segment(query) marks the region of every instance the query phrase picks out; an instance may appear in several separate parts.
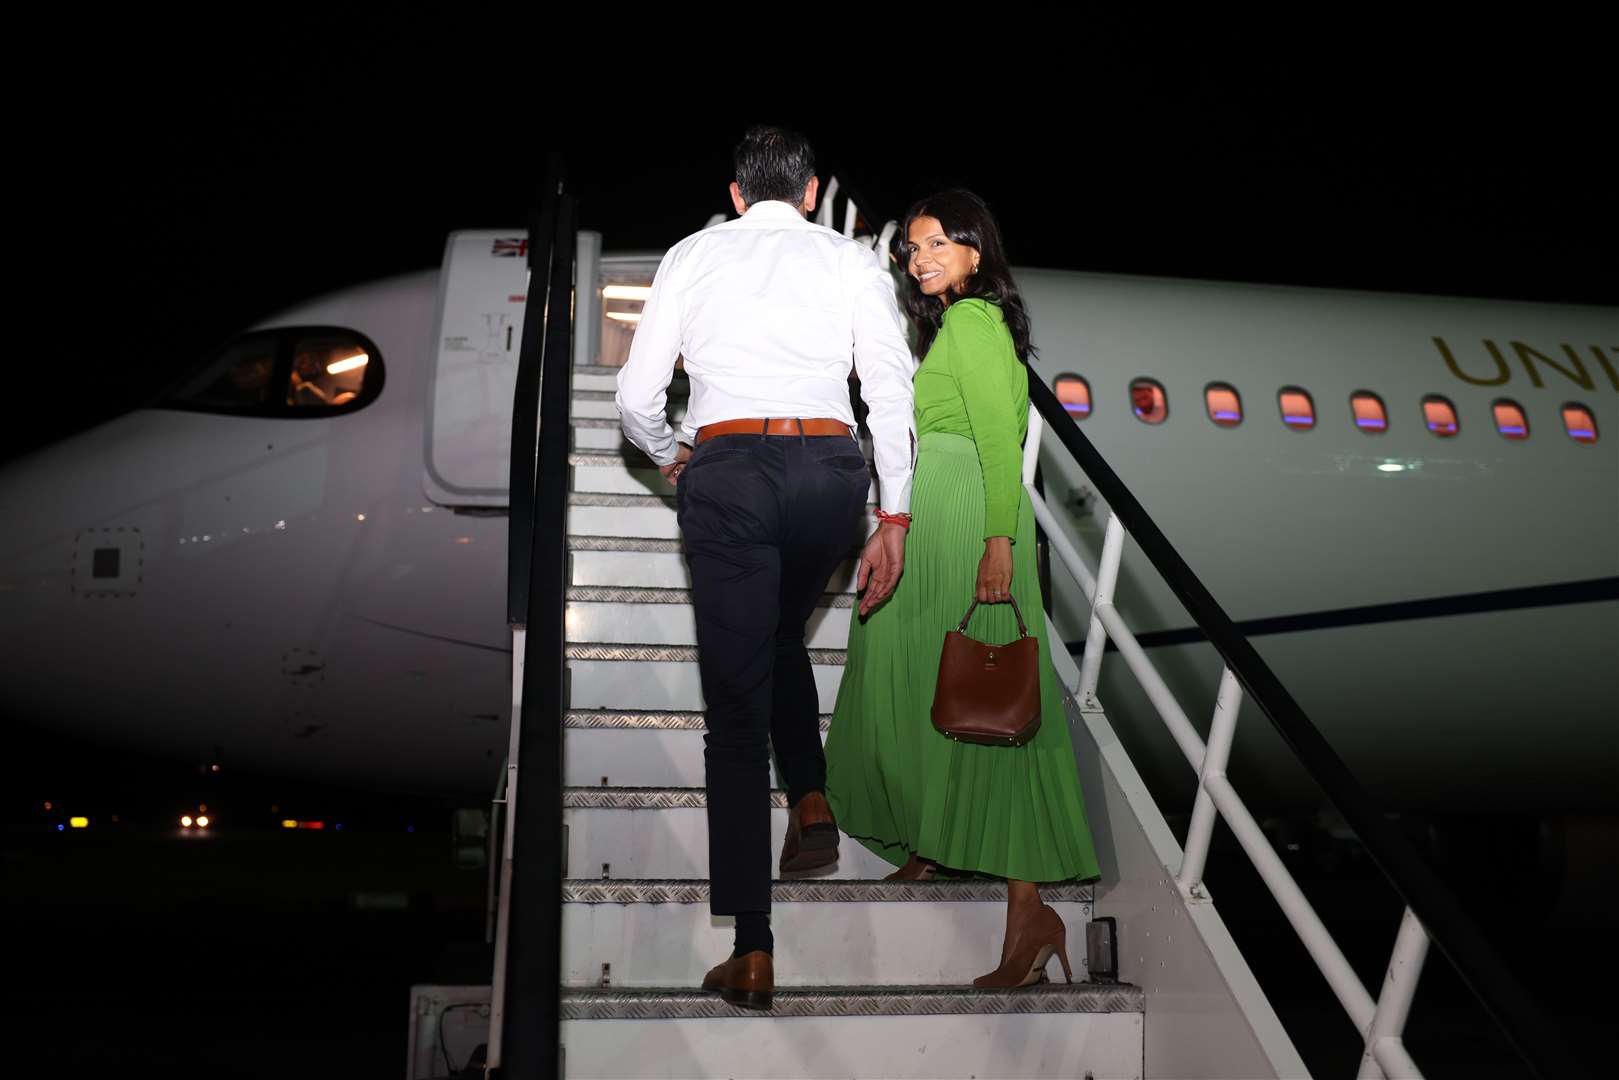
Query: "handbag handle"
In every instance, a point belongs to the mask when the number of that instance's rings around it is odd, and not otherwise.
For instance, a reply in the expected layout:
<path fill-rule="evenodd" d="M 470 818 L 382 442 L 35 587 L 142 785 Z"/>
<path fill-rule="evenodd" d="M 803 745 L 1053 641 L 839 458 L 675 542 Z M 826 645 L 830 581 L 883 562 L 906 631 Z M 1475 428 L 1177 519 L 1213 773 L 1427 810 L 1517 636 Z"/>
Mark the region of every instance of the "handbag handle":
<path fill-rule="evenodd" d="M 1028 634 L 1021 612 L 1015 599 L 1008 592 L 1007 599 L 1012 605 L 1018 628 L 1020 638 L 1026 638 Z M 958 626 L 958 632 L 965 633 L 971 618 L 980 602 L 975 598 Z"/>

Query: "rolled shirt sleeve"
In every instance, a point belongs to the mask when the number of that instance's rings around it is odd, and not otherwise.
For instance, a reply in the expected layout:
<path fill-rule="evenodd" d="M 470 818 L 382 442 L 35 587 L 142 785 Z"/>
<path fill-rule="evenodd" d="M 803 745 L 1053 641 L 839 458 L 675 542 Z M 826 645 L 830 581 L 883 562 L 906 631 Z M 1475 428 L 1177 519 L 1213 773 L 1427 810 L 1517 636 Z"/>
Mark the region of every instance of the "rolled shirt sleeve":
<path fill-rule="evenodd" d="M 615 403 L 626 437 L 660 466 L 675 462 L 677 438 L 667 419 L 667 391 L 681 347 L 678 295 L 669 282 L 675 277 L 679 248 L 671 251 L 660 264 L 638 322 L 627 359 L 618 376 Z"/>
<path fill-rule="evenodd" d="M 912 381 L 916 367 L 901 322 L 892 278 L 884 266 L 868 257 L 857 277 L 853 301 L 853 362 L 860 381 L 860 394 L 868 409 L 866 421 L 872 435 L 879 486 L 879 507 L 889 513 L 909 512 L 914 459 L 914 402 Z"/>
<path fill-rule="evenodd" d="M 1019 437 L 1019 418 L 1013 405 L 1015 393 L 1007 378 L 1013 369 L 1005 363 L 1006 331 L 982 301 L 960 301 L 947 309 L 942 333 L 948 348 L 948 366 L 960 390 L 980 462 L 983 477 L 985 514 L 984 537 L 1015 537 L 1022 486 L 1021 477 L 1022 455 Z"/>

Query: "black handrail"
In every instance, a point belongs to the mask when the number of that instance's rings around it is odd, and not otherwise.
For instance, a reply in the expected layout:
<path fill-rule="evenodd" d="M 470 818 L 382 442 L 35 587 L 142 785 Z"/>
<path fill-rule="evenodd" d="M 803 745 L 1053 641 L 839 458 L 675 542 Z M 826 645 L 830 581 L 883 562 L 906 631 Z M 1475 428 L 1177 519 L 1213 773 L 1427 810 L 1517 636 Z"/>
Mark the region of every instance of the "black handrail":
<path fill-rule="evenodd" d="M 1389 824 L 1302 709 L 1169 542 L 1126 485 L 1116 475 L 1034 369 L 1029 370 L 1029 398 L 1066 449 L 1238 679 L 1351 828 L 1380 869 L 1532 1071 L 1544 1080 L 1562 1080 L 1587 1074 L 1562 1043 L 1552 1038 L 1544 1015 L 1497 958 L 1494 951 L 1448 889 L 1423 862 L 1406 839 Z"/>
<path fill-rule="evenodd" d="M 577 229 L 574 200 L 561 185 L 559 169 L 552 234 L 545 239 L 551 250 L 545 294 L 537 453 L 513 440 L 514 475 L 521 484 L 517 458 L 532 454 L 535 497 L 526 555 L 529 572 L 516 789 L 509 826 L 513 830 L 511 890 L 507 905 L 508 937 L 501 1057 L 501 1075 L 526 1078 L 560 1076 L 560 1036 L 563 788 L 562 761 L 563 716 L 566 705 L 565 632 L 566 526 L 572 359 L 572 301 Z M 543 285 L 531 275 L 528 314 L 537 315 L 533 296 Z M 531 323 L 525 322 L 525 344 Z"/>
<path fill-rule="evenodd" d="M 509 481 L 508 558 L 508 624 L 515 628 L 527 624 L 530 570 L 528 560 L 534 522 L 535 477 L 545 309 L 561 176 L 561 160 L 553 154 L 529 223 L 525 252 L 529 275 L 513 403 Z"/>

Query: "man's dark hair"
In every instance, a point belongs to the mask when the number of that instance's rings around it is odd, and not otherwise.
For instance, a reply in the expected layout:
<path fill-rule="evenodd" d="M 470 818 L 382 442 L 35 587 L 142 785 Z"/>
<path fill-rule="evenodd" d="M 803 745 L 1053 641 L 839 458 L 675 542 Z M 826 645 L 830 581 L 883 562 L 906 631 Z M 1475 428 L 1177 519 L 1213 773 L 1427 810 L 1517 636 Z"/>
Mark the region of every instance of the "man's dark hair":
<path fill-rule="evenodd" d="M 778 200 L 798 206 L 802 201 L 805 189 L 815 174 L 814 151 L 806 137 L 797 132 L 769 125 L 755 125 L 748 130 L 734 152 L 735 178 L 743 202 L 750 206 L 763 201 Z"/>

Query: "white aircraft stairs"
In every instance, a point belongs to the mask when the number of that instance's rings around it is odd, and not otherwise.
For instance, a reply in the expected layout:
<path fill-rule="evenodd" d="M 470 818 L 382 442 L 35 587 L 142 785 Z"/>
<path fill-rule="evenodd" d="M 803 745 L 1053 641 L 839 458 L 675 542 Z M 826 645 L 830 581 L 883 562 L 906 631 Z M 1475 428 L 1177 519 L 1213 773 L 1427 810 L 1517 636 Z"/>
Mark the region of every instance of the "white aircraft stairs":
<path fill-rule="evenodd" d="M 1319 735 L 1040 381 L 1033 378 L 1024 481 L 1053 554 L 1081 586 L 1093 609 L 1081 666 L 1054 650 L 1103 877 L 1042 889 L 1067 924 L 1073 983 L 1051 962 L 1052 981 L 1017 991 L 975 991 L 970 981 L 998 957 L 1006 891 L 998 881 L 881 882 L 892 868 L 846 837 L 832 873 L 773 884 L 777 988 L 772 1012 L 740 1010 L 697 988 L 706 969 L 730 954 L 732 928 L 708 914 L 702 712 L 689 584 L 678 538 L 673 492 L 647 460 L 622 440 L 612 398 L 616 369 L 573 365 L 566 318 L 545 325 L 531 597 L 553 597 L 516 635 L 517 681 L 500 922 L 488 1047 L 491 1075 L 595 1077 L 1299 1077 L 1309 1072 L 1201 882 L 1215 820 L 1226 820 L 1364 1038 L 1363 1059 L 1340 1066 L 1363 1077 L 1420 1077 L 1400 1037 L 1431 935 L 1484 1000 L 1537 1075 L 1577 1075 L 1557 1048 L 1538 1045 L 1522 1029 L 1535 1015 L 1450 899 L 1364 798 Z M 1368 991 L 1322 925 L 1224 774 L 1225 758 L 1245 695 L 1275 722 L 1409 904 L 1380 992 Z M 1161 572 L 1227 662 L 1216 703 L 1177 703 L 1111 601 L 1127 531 L 1146 567 Z M 1173 834 L 1114 735 L 1094 689 L 1108 642 L 1139 681 L 1186 756 L 1198 796 L 1185 844 Z M 1084 553 L 1036 489 L 1040 455 L 1071 455 L 1112 512 L 1101 553 Z M 853 604 L 848 568 L 832 580 L 807 633 L 822 713 L 832 711 Z M 551 273 L 550 296 L 568 296 L 574 241 L 566 195 L 547 222 L 555 227 Z M 772 826 L 778 852 L 786 824 L 784 796 L 775 793 Z M 433 1052 L 434 1024 L 413 1024 L 414 1046 Z M 523 443 L 522 395 L 534 386 L 520 375 L 514 445 Z M 1214 715 L 1206 741 L 1187 717 L 1192 708 Z M 554 651 L 539 668 L 534 635 L 544 630 Z M 514 537 L 526 509 L 513 484 Z"/>

